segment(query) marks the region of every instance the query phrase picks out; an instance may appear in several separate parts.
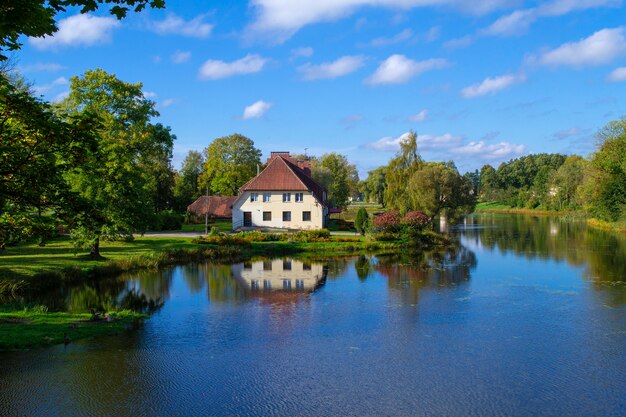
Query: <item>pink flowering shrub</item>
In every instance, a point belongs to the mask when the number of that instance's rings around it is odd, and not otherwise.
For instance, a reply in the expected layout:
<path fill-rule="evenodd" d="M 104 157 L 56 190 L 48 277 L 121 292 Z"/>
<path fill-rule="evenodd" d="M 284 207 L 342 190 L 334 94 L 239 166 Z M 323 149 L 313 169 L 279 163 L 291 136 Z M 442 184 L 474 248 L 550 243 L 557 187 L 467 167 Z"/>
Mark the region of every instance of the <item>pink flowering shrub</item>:
<path fill-rule="evenodd" d="M 392 233 L 397 231 L 400 227 L 401 220 L 400 213 L 396 210 L 390 210 L 377 217 L 373 218 L 373 224 L 377 231 L 387 233 Z"/>
<path fill-rule="evenodd" d="M 402 219 L 402 223 L 413 229 L 418 230 L 422 230 L 429 223 L 429 219 L 427 215 L 420 211 L 411 211 L 406 213 L 406 215 Z"/>

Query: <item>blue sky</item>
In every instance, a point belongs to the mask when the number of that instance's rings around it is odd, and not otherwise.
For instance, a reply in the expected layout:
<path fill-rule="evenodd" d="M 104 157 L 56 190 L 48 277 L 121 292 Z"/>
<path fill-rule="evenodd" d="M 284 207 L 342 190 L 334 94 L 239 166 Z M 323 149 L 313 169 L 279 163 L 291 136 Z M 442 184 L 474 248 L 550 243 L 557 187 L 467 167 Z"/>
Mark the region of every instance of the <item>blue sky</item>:
<path fill-rule="evenodd" d="M 486 163 L 494 165 L 528 153 L 549 152 L 587 154 L 595 148 L 594 134 L 609 121 L 625 114 L 626 79 L 626 14 L 622 0 L 564 0 L 542 1 L 504 0 L 260 0 L 221 2 L 168 0 L 165 10 L 148 10 L 118 22 L 104 10 L 92 15 L 80 15 L 73 9 L 59 17 L 60 31 L 52 38 L 23 39 L 24 46 L 14 57 L 22 73 L 47 100 L 58 100 L 68 93 L 68 79 L 98 66 L 128 82 L 143 82 L 145 94 L 157 103 L 161 122 L 171 127 L 176 136 L 174 163 L 177 168 L 189 149 L 202 150 L 215 138 L 237 132 L 250 137 L 266 156 L 275 149 L 315 155 L 336 151 L 346 155 L 358 168 L 361 176 L 392 158 L 402 136 L 411 129 L 417 132 L 421 155 L 428 160 L 454 160 L 462 172 L 479 168 Z"/>

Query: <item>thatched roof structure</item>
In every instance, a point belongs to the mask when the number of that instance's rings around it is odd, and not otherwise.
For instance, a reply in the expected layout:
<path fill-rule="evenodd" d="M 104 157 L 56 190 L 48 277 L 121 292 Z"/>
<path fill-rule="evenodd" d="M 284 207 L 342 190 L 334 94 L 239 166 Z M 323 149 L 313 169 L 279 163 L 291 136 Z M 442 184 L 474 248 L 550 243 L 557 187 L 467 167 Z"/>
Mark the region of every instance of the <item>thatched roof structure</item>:
<path fill-rule="evenodd" d="M 232 218 L 232 207 L 237 197 L 233 196 L 200 196 L 197 200 L 187 207 L 187 211 L 197 216 L 203 216 L 208 212 L 209 216 L 215 218 Z"/>

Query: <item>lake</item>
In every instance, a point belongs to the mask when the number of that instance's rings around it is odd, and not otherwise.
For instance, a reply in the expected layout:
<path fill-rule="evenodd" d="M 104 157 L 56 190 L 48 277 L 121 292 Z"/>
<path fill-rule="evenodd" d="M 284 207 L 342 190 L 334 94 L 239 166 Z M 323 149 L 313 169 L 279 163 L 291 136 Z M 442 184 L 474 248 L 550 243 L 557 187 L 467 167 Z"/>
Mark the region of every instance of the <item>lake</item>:
<path fill-rule="evenodd" d="M 518 215 L 476 214 L 450 232 L 459 236 L 460 244 L 446 251 L 396 256 L 301 259 L 263 259 L 232 265 L 205 264 L 180 266 L 157 272 L 145 272 L 56 291 L 34 300 L 55 309 L 80 310 L 88 306 L 132 308 L 154 314 L 139 330 L 32 351 L 0 353 L 0 415 L 270 415 L 285 416 L 352 415 L 513 416 L 544 415 L 625 416 L 626 404 L 626 237 L 588 228 L 582 222 Z"/>

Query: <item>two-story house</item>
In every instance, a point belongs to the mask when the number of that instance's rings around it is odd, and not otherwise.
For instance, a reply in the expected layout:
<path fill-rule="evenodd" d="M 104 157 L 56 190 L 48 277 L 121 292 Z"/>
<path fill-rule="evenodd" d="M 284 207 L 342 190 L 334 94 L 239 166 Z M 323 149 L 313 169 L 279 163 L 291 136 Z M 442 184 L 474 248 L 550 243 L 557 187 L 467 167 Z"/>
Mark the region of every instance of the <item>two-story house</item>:
<path fill-rule="evenodd" d="M 232 220 L 233 230 L 252 228 L 309 229 L 320 229 L 326 227 L 328 219 L 328 207 L 326 190 L 311 178 L 310 162 L 308 160 L 300 161 L 290 156 L 288 152 L 272 152 L 265 169 L 240 188 L 240 192 L 232 207 Z"/>

